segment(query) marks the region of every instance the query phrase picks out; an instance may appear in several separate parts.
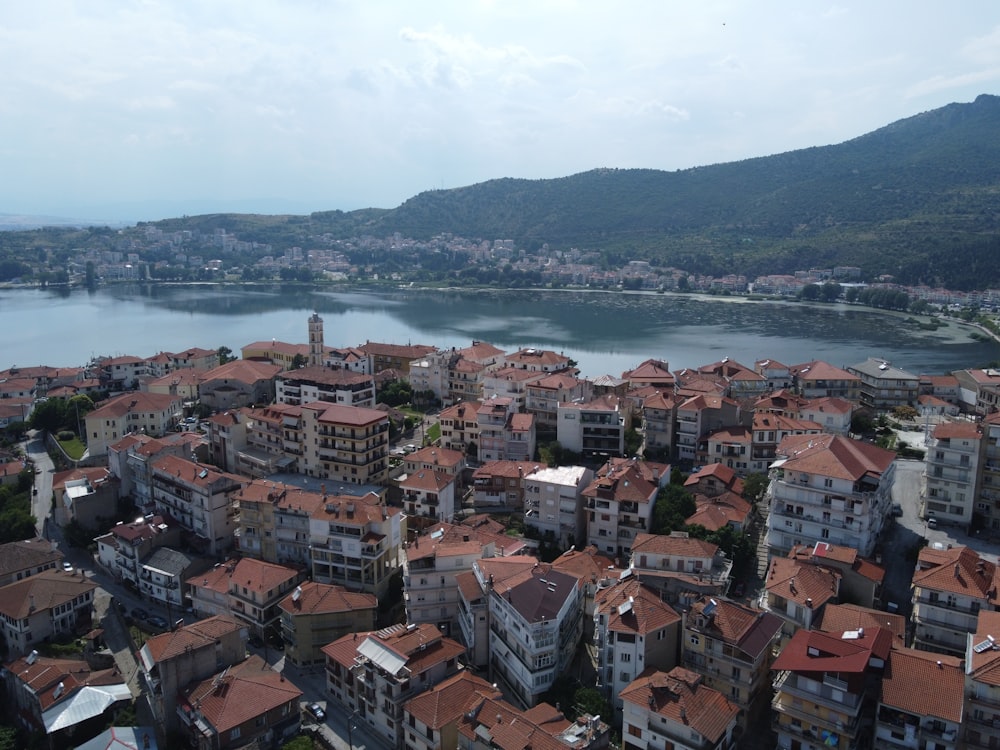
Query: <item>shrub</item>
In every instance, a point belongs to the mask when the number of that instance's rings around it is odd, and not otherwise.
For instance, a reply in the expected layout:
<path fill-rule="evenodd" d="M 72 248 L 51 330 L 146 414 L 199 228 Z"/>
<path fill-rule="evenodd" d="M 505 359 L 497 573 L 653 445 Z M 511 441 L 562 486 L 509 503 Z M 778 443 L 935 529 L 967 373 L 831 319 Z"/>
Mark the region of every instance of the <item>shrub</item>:
<path fill-rule="evenodd" d="M 57 439 L 60 441 L 68 441 L 73 440 L 76 436 L 74 432 L 70 430 L 62 430 L 57 433 Z"/>

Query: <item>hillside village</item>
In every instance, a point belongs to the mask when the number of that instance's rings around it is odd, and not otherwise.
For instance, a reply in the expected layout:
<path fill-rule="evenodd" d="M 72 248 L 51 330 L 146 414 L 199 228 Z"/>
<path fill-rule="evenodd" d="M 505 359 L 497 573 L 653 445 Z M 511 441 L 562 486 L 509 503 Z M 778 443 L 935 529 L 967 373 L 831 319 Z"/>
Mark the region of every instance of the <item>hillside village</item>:
<path fill-rule="evenodd" d="M 909 373 L 875 358 L 840 367 L 824 361 L 739 363 L 728 359 L 674 372 L 667 361 L 652 358 L 617 376 L 585 377 L 565 355 L 535 348 L 508 353 L 478 340 L 463 349 L 370 342 L 343 350 L 326 345 L 321 316 L 305 321 L 306 343 L 251 341 L 232 360 L 213 350 L 100 358 L 83 368 L 13 368 L 0 373 L 0 426 L 26 421 L 49 401 L 109 393 L 76 420 L 88 448 L 83 460 L 69 460 L 52 434 L 51 516 L 37 519 L 46 537 L 0 545 L 0 630 L 6 647 L 4 689 L 20 725 L 61 748 L 81 745 L 135 698 L 146 747 L 273 747 L 309 729 L 325 747 L 370 746 L 399 750 L 548 748 L 552 750 L 781 748 L 785 750 L 994 747 L 1000 740 L 1000 576 L 993 538 L 1000 533 L 1000 370 L 968 369 L 946 374 Z M 403 385 L 428 407 L 414 418 L 379 397 Z M 47 646 L 71 636 L 87 643 L 79 656 L 48 655 Z M 69 549 L 67 529 L 85 531 L 89 551 Z M 100 647 L 118 634 L 130 641 L 121 654 Z M 3 474 L 15 479 L 26 466 L 11 454 Z M 919 443 L 891 442 L 904 421 Z M 900 494 L 907 471 L 917 490 Z M 946 531 L 969 543 L 937 542 Z"/>

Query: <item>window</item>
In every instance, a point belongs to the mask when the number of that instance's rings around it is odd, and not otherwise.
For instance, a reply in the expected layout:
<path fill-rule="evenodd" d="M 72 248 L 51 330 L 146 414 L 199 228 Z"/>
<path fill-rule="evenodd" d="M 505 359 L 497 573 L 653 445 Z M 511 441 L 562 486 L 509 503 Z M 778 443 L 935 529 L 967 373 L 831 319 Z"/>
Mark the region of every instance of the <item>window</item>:
<path fill-rule="evenodd" d="M 631 660 L 631 654 L 629 653 L 621 653 L 619 659 L 622 662 L 630 662 Z"/>

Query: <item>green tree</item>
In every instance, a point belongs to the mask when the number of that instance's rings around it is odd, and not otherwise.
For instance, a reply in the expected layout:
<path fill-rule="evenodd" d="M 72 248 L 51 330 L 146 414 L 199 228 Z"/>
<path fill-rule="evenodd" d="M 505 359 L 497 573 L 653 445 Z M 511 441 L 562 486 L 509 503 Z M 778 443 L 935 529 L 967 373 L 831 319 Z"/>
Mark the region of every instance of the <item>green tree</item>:
<path fill-rule="evenodd" d="M 696 511 L 696 503 L 692 495 L 680 485 L 674 484 L 670 484 L 660 489 L 655 502 L 651 527 L 651 534 L 667 534 L 684 528 L 686 519 Z"/>
<path fill-rule="evenodd" d="M 840 284 L 833 282 L 825 282 L 820 289 L 820 298 L 825 302 L 833 302 L 841 296 L 842 290 Z"/>
<path fill-rule="evenodd" d="M 769 483 L 769 479 L 767 475 L 763 473 L 752 473 L 744 479 L 744 485 L 743 498 L 755 506 L 762 498 L 767 489 Z"/>
<path fill-rule="evenodd" d="M 600 716 L 609 721 L 612 715 L 609 703 L 605 700 L 600 691 L 593 687 L 581 687 L 574 692 L 571 710 L 564 712 L 568 719 L 575 720 L 580 714 L 587 714 L 591 716 Z"/>
<path fill-rule="evenodd" d="M 308 364 L 308 359 L 302 353 L 297 353 L 293 358 L 291 365 L 291 369 L 293 370 L 301 368 Z"/>
<path fill-rule="evenodd" d="M 32 429 L 54 433 L 68 426 L 67 418 L 68 402 L 61 398 L 51 398 L 37 404 L 32 412 L 29 423 Z"/>
<path fill-rule="evenodd" d="M 237 358 L 229 347 L 225 346 L 220 346 L 217 350 L 219 365 L 223 365 L 236 360 Z"/>

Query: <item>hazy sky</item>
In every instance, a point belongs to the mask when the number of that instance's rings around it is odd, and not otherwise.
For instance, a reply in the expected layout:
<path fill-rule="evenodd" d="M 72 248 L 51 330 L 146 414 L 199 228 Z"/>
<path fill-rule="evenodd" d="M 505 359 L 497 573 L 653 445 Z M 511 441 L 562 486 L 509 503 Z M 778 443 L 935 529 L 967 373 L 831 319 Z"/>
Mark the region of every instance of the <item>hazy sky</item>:
<path fill-rule="evenodd" d="M 890 0 L 721 2 L 666 0 L 613 2 L 558 0 L 355 0 L 65 1 L 3 2 L 0 12 L 0 212 L 128 221 L 227 210 L 275 212 L 394 206 L 424 190 L 462 186 L 498 177 L 551 178 L 602 167 L 646 167 L 672 170 L 842 142 L 902 118 L 984 93 L 1000 93 L 1000 3 L 993 1 Z"/>

